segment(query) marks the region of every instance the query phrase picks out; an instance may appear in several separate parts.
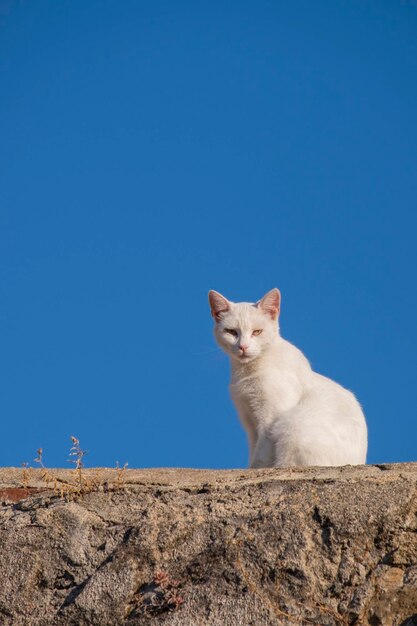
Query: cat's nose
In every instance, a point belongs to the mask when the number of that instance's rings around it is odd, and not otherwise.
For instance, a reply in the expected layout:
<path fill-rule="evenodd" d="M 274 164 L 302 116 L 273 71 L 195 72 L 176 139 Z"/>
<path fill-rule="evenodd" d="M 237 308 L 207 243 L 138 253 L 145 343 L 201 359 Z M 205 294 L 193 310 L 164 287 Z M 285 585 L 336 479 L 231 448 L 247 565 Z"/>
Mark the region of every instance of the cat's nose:
<path fill-rule="evenodd" d="M 239 347 L 240 351 L 241 349 L 243 353 L 244 352 L 248 349 L 249 346 L 245 344 L 240 344 Z"/>

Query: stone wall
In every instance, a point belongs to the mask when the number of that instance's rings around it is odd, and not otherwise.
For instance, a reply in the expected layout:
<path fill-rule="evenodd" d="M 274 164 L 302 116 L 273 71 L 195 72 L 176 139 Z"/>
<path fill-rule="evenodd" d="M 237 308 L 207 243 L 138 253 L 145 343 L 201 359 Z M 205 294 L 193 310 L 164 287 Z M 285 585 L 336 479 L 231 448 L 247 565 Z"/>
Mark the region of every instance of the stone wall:
<path fill-rule="evenodd" d="M 208 626 L 338 625 L 417 626 L 417 463 L 324 469 L 217 471 L 170 469 L 118 471 L 102 469 L 74 472 L 53 469 L 42 476 L 42 470 L 0 469 L 0 626 L 117 626 L 123 625 Z"/>

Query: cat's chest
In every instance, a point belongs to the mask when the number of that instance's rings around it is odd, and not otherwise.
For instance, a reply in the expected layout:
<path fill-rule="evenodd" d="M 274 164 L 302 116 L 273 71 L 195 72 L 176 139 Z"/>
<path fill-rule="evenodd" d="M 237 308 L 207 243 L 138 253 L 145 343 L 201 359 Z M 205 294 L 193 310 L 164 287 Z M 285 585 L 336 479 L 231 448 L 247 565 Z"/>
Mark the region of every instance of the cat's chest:
<path fill-rule="evenodd" d="M 285 411 L 293 407 L 299 400 L 301 393 L 301 387 L 298 379 L 293 372 L 272 368 L 247 375 L 236 375 L 232 377 L 232 381 L 230 387 L 232 398 L 239 408 L 244 408 L 254 415 L 260 414 L 266 418 L 276 416 L 277 413 Z"/>

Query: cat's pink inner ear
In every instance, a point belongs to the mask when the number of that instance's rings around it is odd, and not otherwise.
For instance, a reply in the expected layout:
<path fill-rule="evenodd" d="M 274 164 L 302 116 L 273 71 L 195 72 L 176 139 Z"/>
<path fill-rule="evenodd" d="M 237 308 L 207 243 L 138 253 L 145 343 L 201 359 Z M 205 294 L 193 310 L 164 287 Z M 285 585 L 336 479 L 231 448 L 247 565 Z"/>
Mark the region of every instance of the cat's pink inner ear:
<path fill-rule="evenodd" d="M 265 295 L 258 303 L 258 307 L 267 314 L 274 320 L 278 317 L 280 309 L 280 302 L 281 298 L 280 291 L 276 288 L 274 288 Z"/>
<path fill-rule="evenodd" d="M 230 304 L 228 300 L 218 292 L 211 290 L 209 293 L 209 302 L 211 310 L 211 314 L 216 321 L 220 319 L 221 314 L 229 310 L 230 308 Z"/>

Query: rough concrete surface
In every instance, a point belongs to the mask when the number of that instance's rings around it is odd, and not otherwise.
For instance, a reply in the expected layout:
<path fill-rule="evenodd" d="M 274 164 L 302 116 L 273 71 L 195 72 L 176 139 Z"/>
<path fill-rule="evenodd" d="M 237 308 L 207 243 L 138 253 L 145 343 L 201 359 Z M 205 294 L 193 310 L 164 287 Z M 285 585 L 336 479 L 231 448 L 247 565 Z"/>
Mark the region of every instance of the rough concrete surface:
<path fill-rule="evenodd" d="M 340 625 L 417 626 L 417 463 L 360 467 L 215 471 L 175 469 L 137 470 L 83 470 L 81 476 L 69 471 L 52 470 L 42 476 L 42 470 L 0 469 L 0 626 L 117 626 L 121 625 L 208 626 Z"/>

